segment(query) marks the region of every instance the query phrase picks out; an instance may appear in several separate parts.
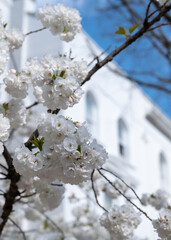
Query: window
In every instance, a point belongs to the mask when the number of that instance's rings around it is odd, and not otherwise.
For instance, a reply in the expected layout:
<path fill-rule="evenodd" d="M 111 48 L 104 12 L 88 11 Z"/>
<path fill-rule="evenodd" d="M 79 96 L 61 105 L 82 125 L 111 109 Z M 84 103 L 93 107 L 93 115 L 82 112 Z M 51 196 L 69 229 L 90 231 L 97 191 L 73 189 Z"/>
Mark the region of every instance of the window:
<path fill-rule="evenodd" d="M 165 156 L 161 151 L 159 158 L 159 164 L 160 176 L 161 188 L 164 188 L 162 189 L 167 190 L 168 184 L 168 166 L 167 161 Z"/>
<path fill-rule="evenodd" d="M 90 131 L 93 136 L 97 136 L 98 125 L 98 121 L 97 106 L 95 99 L 92 93 L 88 91 L 86 95 L 86 121 L 89 127 Z"/>
<path fill-rule="evenodd" d="M 118 148 L 120 156 L 124 158 L 128 158 L 128 132 L 125 122 L 121 119 L 119 119 L 118 122 Z"/>

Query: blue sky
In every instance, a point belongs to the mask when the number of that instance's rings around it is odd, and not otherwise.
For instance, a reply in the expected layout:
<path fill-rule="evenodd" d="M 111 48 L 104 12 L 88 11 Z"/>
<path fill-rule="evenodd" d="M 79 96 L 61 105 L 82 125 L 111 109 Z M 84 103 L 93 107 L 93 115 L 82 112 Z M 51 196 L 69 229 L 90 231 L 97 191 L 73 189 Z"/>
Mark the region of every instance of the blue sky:
<path fill-rule="evenodd" d="M 119 18 L 119 12 L 111 12 L 104 14 L 103 10 L 106 5 L 107 0 L 37 0 L 37 5 L 38 7 L 42 6 L 46 3 L 51 4 L 64 3 L 70 6 L 78 9 L 82 18 L 82 24 L 85 31 L 104 49 L 109 48 L 108 52 L 112 51 L 115 48 L 120 45 L 125 41 L 124 37 L 114 34 L 116 30 L 116 25 L 117 19 L 119 25 L 126 27 L 130 26 L 125 22 L 121 22 Z M 156 73 L 160 72 L 162 76 L 168 75 L 170 70 L 169 70 L 164 58 L 159 58 L 157 51 L 150 54 L 151 46 L 146 38 L 142 38 L 136 42 L 133 46 L 131 46 L 116 57 L 115 59 L 124 70 L 127 71 L 134 69 L 137 71 L 148 71 L 150 66 L 150 70 Z M 143 87 L 142 89 L 170 118 L 171 116 L 171 96 L 165 93 L 156 90 Z M 141 75 L 137 78 L 142 81 L 156 81 L 152 78 L 148 79 L 150 78 Z M 146 56 L 147 52 L 149 61 L 146 65 Z M 145 52 L 144 49 L 150 50 Z M 136 49 L 136 55 L 134 54 Z"/>

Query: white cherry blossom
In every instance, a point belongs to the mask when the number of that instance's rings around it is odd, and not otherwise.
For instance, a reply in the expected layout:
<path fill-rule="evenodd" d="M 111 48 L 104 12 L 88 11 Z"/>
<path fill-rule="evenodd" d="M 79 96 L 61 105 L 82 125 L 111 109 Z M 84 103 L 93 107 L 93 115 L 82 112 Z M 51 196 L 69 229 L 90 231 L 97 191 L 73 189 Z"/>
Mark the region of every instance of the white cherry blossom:
<path fill-rule="evenodd" d="M 105 227 L 111 234 L 112 235 L 114 235 L 116 240 L 132 239 L 134 230 L 137 228 L 141 221 L 139 214 L 140 216 L 140 214 L 135 211 L 132 205 L 126 204 L 128 205 L 116 206 L 118 205 L 113 205 L 109 212 L 110 213 L 105 213 L 101 216 L 100 221 L 101 225 Z"/>
<path fill-rule="evenodd" d="M 3 116 L 3 114 L 0 114 L 0 141 L 6 141 L 8 139 L 9 135 L 10 123 L 8 118 Z"/>
<path fill-rule="evenodd" d="M 0 107 L 0 113 L 3 113 L 4 116 L 8 117 L 8 118 L 10 121 L 11 128 L 17 129 L 18 127 L 23 126 L 26 122 L 26 110 L 22 101 L 18 99 L 12 99 L 7 103 L 3 103 Z"/>
<path fill-rule="evenodd" d="M 170 240 L 171 238 L 171 210 L 167 209 L 162 209 L 159 214 L 159 218 L 157 219 L 152 221 L 153 226 L 156 231 L 157 232 L 159 237 L 161 238 L 159 239 L 163 239 Z"/>
<path fill-rule="evenodd" d="M 50 28 L 50 30 L 54 35 L 59 34 L 61 40 L 67 41 L 68 42 L 74 39 L 75 35 L 81 30 L 81 23 L 80 25 L 81 18 L 78 11 L 75 9 L 65 6 L 67 5 L 61 4 L 60 3 L 55 6 L 50 5 L 46 5 L 44 8 L 40 8 L 37 13 L 38 18 L 40 19 L 44 27 L 49 28 Z"/>

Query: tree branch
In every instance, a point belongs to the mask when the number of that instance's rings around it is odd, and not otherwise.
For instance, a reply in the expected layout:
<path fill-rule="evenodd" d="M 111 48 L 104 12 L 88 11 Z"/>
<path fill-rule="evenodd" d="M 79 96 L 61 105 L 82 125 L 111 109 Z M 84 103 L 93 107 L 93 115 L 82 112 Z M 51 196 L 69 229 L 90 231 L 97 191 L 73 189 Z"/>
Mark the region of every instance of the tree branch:
<path fill-rule="evenodd" d="M 18 180 L 19 182 L 20 176 L 17 172 L 16 172 L 12 162 L 13 162 L 13 160 L 8 151 L 6 147 L 7 146 L 4 146 L 4 150 L 3 155 L 7 163 L 8 167 L 8 178 L 11 180 L 9 190 L 4 194 L 5 200 L 5 202 L 3 208 L 2 217 L 1 215 L 2 221 L 0 225 L 0 236 L 2 232 L 5 225 L 8 220 L 9 216 L 12 211 L 14 203 L 15 203 L 15 199 L 19 194 L 18 188 L 17 185 Z"/>
<path fill-rule="evenodd" d="M 34 102 L 34 103 L 26 107 L 26 109 L 29 109 L 33 107 L 34 106 L 38 105 L 40 103 L 38 102 Z"/>
<path fill-rule="evenodd" d="M 126 183 L 123 179 L 116 174 L 106 169 L 103 168 L 99 169 L 107 172 L 111 174 L 117 178 L 122 182 L 131 190 L 142 205 L 143 205 L 143 204 L 140 198 L 132 187 Z"/>
<path fill-rule="evenodd" d="M 43 27 L 43 28 L 32 31 L 29 32 L 24 35 L 27 36 L 31 34 L 39 32 L 46 29 L 46 27 Z"/>
<path fill-rule="evenodd" d="M 114 187 L 115 190 L 121 195 L 131 204 L 144 215 L 146 215 L 144 216 L 152 222 L 152 219 L 148 216 L 146 212 L 145 212 L 140 208 L 133 202 L 131 202 L 133 201 L 129 198 L 118 189 L 105 175 L 99 170 L 98 169 L 99 174 L 105 179 L 106 179 L 106 180 L 110 185 Z"/>
<path fill-rule="evenodd" d="M 95 170 L 93 170 L 91 174 L 91 178 L 92 188 L 95 198 L 96 202 L 100 208 L 102 208 L 105 212 L 109 212 L 99 203 L 97 196 L 96 190 L 95 190 L 93 177 Z"/>
<path fill-rule="evenodd" d="M 10 217 L 9 219 L 19 230 L 23 237 L 23 240 L 26 240 L 26 237 L 24 232 L 18 224 L 14 222 Z"/>
<path fill-rule="evenodd" d="M 32 134 L 26 143 L 24 144 L 26 148 L 27 147 L 31 152 L 32 150 L 32 145 L 31 141 L 35 139 L 34 138 L 39 136 L 39 133 L 37 128 Z"/>
<path fill-rule="evenodd" d="M 83 81 L 81 85 L 85 84 L 88 80 L 89 81 L 92 76 L 93 75 L 101 68 L 108 63 L 113 60 L 114 57 L 116 56 L 130 45 L 146 33 L 150 27 L 154 25 L 156 22 L 160 21 L 160 20 L 164 15 L 165 14 L 171 9 L 171 6 L 166 6 L 165 8 L 161 9 L 160 13 L 149 22 L 148 22 L 145 24 L 143 26 L 138 32 L 133 35 L 119 47 L 112 51 L 106 58 L 95 65 L 89 72 L 87 76 L 84 81 Z"/>

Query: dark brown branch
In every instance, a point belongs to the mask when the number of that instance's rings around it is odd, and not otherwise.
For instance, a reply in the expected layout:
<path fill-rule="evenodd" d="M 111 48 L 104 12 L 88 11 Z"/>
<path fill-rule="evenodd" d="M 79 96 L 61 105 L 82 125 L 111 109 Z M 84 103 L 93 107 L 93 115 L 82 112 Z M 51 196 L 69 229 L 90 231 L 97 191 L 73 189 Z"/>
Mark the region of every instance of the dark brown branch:
<path fill-rule="evenodd" d="M 146 25 L 148 21 L 149 17 L 148 16 L 151 4 L 152 4 L 153 0 L 150 0 L 150 1 L 146 9 L 146 12 L 144 21 L 144 25 Z"/>
<path fill-rule="evenodd" d="M 17 172 L 16 172 L 12 162 L 13 162 L 13 160 L 8 151 L 6 147 L 7 146 L 4 146 L 4 150 L 3 155 L 7 163 L 8 167 L 8 178 L 11 180 L 9 190 L 4 194 L 5 200 L 5 202 L 3 208 L 2 217 L 1 215 L 2 221 L 0 225 L 0 236 L 2 232 L 5 225 L 8 220 L 9 216 L 12 211 L 14 203 L 15 203 L 15 199 L 19 194 L 18 188 L 17 185 L 18 180 L 19 182 L 20 176 Z"/>
<path fill-rule="evenodd" d="M 27 198 L 31 197 L 37 194 L 35 191 L 34 193 L 27 195 L 21 196 L 21 192 L 20 194 L 20 197 L 18 199 L 17 198 L 15 202 L 20 202 L 22 200 L 20 199 Z"/>
<path fill-rule="evenodd" d="M 152 31 L 158 28 L 163 26 L 167 26 L 171 24 L 171 22 L 169 23 L 165 23 L 161 24 L 149 29 L 148 32 L 151 31 Z"/>
<path fill-rule="evenodd" d="M 171 22 L 171 16 L 166 13 L 163 17 L 169 22 Z M 156 7 L 158 9 L 159 9 L 160 12 L 161 7 L 159 3 L 160 2 L 158 2 L 154 0 L 153 3 Z"/>
<path fill-rule="evenodd" d="M 49 113 L 56 114 L 57 115 L 59 113 L 60 109 L 53 110 L 49 109 L 46 111 Z"/>
<path fill-rule="evenodd" d="M 37 129 L 32 133 L 32 134 L 26 143 L 24 144 L 26 148 L 27 147 L 31 152 L 32 148 L 32 144 L 31 141 L 34 140 L 35 136 L 37 138 L 39 135 L 39 133 Z"/>
<path fill-rule="evenodd" d="M 38 102 L 34 102 L 34 103 L 30 105 L 27 107 L 25 108 L 28 109 L 29 109 L 33 107 L 34 106 L 38 105 L 40 103 Z"/>
<path fill-rule="evenodd" d="M 7 171 L 8 171 L 8 168 L 4 166 L 4 165 L 0 163 L 0 167 L 1 167 Z"/>
<path fill-rule="evenodd" d="M 133 35 L 119 47 L 112 51 L 106 58 L 95 65 L 89 72 L 86 78 L 85 79 L 82 83 L 82 85 L 88 81 L 89 81 L 92 76 L 95 73 L 101 68 L 108 63 L 113 60 L 114 57 L 116 56 L 125 49 L 138 39 L 144 35 L 148 30 L 152 26 L 161 19 L 164 15 L 165 14 L 171 9 L 171 6 L 166 6 L 165 8 L 161 9 L 160 13 L 149 22 L 144 25 L 138 32 Z"/>

